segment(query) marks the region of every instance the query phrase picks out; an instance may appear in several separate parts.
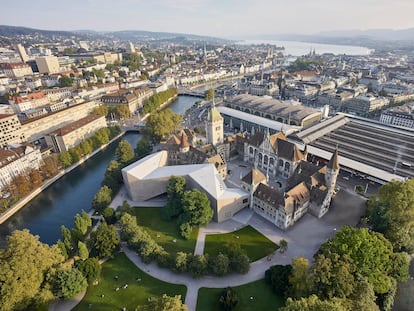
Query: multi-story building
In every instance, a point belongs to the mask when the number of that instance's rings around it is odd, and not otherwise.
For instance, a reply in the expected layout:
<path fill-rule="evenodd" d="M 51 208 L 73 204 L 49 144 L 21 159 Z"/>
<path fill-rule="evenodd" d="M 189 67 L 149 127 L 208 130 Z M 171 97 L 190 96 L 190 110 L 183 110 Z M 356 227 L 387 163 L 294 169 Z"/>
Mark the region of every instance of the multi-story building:
<path fill-rule="evenodd" d="M 344 103 L 343 108 L 346 112 L 353 113 L 359 115 L 364 116 L 370 112 L 381 109 L 389 104 L 389 100 L 387 98 L 370 96 L 360 95 L 356 97 L 349 100 Z"/>
<path fill-rule="evenodd" d="M 85 117 L 91 113 L 93 109 L 97 104 L 92 101 L 71 106 L 59 111 L 51 113 L 39 118 L 22 121 L 22 130 L 25 134 L 25 137 L 31 142 L 38 140 L 45 136 L 46 134 L 55 130 L 67 124 L 75 121 Z"/>
<path fill-rule="evenodd" d="M 142 107 L 144 100 L 150 97 L 154 93 L 147 87 L 143 87 L 135 89 L 126 89 L 120 90 L 116 92 L 102 96 L 101 101 L 106 105 L 110 106 L 127 105 L 130 111 L 134 112 Z"/>
<path fill-rule="evenodd" d="M 35 92 L 24 95 L 17 96 L 9 98 L 9 102 L 11 105 L 13 109 L 16 114 L 24 112 L 29 110 L 38 108 L 48 104 L 49 103 L 49 99 L 48 98 L 43 91 L 38 91 L 40 92 Z"/>
<path fill-rule="evenodd" d="M 28 64 L 24 63 L 1 63 L 0 66 L 1 71 L 8 77 L 13 78 L 19 78 L 21 77 L 33 75 L 33 73 L 32 69 Z"/>
<path fill-rule="evenodd" d="M 57 57 L 53 56 L 47 56 L 43 57 L 39 57 L 35 59 L 39 72 L 40 73 L 44 73 L 51 74 L 60 72 L 60 67 L 59 62 Z"/>
<path fill-rule="evenodd" d="M 410 128 L 414 128 L 414 103 L 409 103 L 411 104 L 406 104 L 401 106 L 388 109 L 382 112 L 380 119 L 380 122 L 387 124 L 395 125 Z"/>
<path fill-rule="evenodd" d="M 17 176 L 25 173 L 33 169 L 39 169 L 39 167 L 42 162 L 42 158 L 40 150 L 29 144 L 19 144 L 21 145 L 10 146 L 7 148 L 0 148 L 0 187 L 2 188 L 7 185 Z"/>
<path fill-rule="evenodd" d="M 215 146 L 218 144 L 223 143 L 223 120 L 224 120 L 219 111 L 213 106 L 212 109 L 209 110 L 206 125 L 206 131 L 207 143 L 212 145 Z"/>
<path fill-rule="evenodd" d="M 46 135 L 45 138 L 47 145 L 52 148 L 55 152 L 59 152 L 66 151 L 71 148 L 79 144 L 83 141 L 94 135 L 96 131 L 102 128 L 107 126 L 106 121 L 104 116 L 93 115 L 89 115 L 76 121 L 66 125 Z"/>
<path fill-rule="evenodd" d="M 16 114 L 11 114 L 9 115 L 0 115 L 0 148 L 6 147 L 9 143 L 20 143 L 26 141 L 25 136 L 20 122 Z"/>

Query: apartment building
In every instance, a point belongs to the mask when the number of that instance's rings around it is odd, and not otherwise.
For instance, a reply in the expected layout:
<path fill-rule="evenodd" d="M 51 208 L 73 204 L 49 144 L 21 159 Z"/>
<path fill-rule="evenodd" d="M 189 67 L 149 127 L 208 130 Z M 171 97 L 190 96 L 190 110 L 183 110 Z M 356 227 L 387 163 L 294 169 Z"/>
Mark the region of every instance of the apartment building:
<path fill-rule="evenodd" d="M 1 63 L 0 66 L 1 72 L 3 72 L 7 77 L 14 78 L 18 78 L 26 76 L 33 75 L 33 72 L 31 67 L 25 63 Z"/>
<path fill-rule="evenodd" d="M 37 67 L 38 67 L 39 73 L 44 73 L 51 74 L 60 72 L 60 67 L 59 62 L 57 57 L 53 56 L 46 56 L 44 57 L 39 57 L 35 59 Z"/>
<path fill-rule="evenodd" d="M 21 124 L 19 120 L 15 114 L 8 114 L 4 115 L 0 115 L 0 145 L 1 149 L 11 143 L 20 143 L 25 141 L 25 137 L 24 132 L 22 129 Z"/>

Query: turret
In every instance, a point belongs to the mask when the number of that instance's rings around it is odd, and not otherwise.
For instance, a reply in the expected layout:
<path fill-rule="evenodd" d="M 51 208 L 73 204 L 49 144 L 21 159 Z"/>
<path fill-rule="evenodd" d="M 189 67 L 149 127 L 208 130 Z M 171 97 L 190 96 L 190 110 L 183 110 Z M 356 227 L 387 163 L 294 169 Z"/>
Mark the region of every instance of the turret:
<path fill-rule="evenodd" d="M 340 168 L 339 163 L 339 156 L 338 147 L 337 147 L 327 165 L 327 170 L 325 176 L 326 185 L 330 191 L 333 191 L 336 185 L 336 181 L 339 173 Z"/>

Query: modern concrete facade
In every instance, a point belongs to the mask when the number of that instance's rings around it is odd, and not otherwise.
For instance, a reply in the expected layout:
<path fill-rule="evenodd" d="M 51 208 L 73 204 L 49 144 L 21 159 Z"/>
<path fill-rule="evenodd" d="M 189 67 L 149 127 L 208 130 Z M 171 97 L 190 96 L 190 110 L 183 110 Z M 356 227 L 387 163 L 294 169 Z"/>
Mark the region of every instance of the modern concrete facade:
<path fill-rule="evenodd" d="M 161 151 L 150 155 L 128 166 L 122 170 L 123 179 L 128 193 L 132 200 L 137 201 L 144 201 L 155 197 L 165 193 L 169 178 L 172 176 L 181 176 L 185 178 L 189 189 L 195 188 L 205 193 L 210 200 L 211 206 L 214 212 L 214 220 L 220 222 L 230 218 L 236 213 L 248 205 L 248 193 L 241 189 L 227 187 L 213 164 L 203 164 L 181 165 L 167 166 L 168 162 L 168 155 L 167 151 Z"/>

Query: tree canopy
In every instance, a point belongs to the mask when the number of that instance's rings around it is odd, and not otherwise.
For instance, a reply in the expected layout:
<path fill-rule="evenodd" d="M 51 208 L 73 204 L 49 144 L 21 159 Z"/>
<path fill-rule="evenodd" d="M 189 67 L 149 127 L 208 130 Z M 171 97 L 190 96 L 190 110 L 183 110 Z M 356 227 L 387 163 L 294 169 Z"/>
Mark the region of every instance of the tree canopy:
<path fill-rule="evenodd" d="M 138 306 L 137 310 L 142 311 L 188 311 L 188 309 L 186 305 L 182 302 L 180 294 L 173 297 L 172 297 L 165 294 L 161 297 L 151 297 L 151 298 L 150 302 L 146 305 L 142 306 Z"/>
<path fill-rule="evenodd" d="M 386 238 L 392 243 L 395 249 L 411 251 L 414 250 L 414 179 L 410 179 L 406 181 L 392 181 L 380 187 L 378 197 L 370 199 L 368 203 L 368 210 L 370 221 L 374 230 L 383 233 Z"/>
<path fill-rule="evenodd" d="M 38 236 L 34 236 L 27 230 L 15 230 L 11 235 L 7 237 L 7 244 L 5 249 L 0 252 L 0 310 L 16 310 L 23 309 L 36 302 L 41 297 L 49 297 L 49 299 L 53 297 L 48 285 L 47 276 L 51 271 L 65 260 L 56 244 L 51 246 L 41 243 Z"/>
<path fill-rule="evenodd" d="M 115 152 L 116 160 L 124 166 L 132 162 L 135 156 L 134 151 L 131 145 L 128 141 L 124 140 L 120 141 L 117 148 Z"/>
<path fill-rule="evenodd" d="M 180 125 L 182 121 L 182 116 L 173 112 L 171 109 L 167 108 L 168 109 L 163 110 L 156 114 L 152 114 L 147 118 L 146 125 L 146 130 L 149 135 L 154 137 L 158 142 L 161 138 L 169 136 L 172 133 L 178 130 Z"/>
<path fill-rule="evenodd" d="M 366 228 L 360 229 L 344 226 L 341 230 L 336 233 L 335 237 L 331 238 L 320 247 L 320 254 L 325 255 L 325 257 L 330 258 L 336 254 L 343 258 L 348 255 L 355 267 L 355 272 L 360 274 L 368 279 L 373 286 L 376 293 L 384 293 L 389 290 L 391 283 L 390 277 L 388 273 L 391 269 L 392 265 L 392 256 L 393 252 L 391 243 L 380 233 L 370 231 Z"/>

